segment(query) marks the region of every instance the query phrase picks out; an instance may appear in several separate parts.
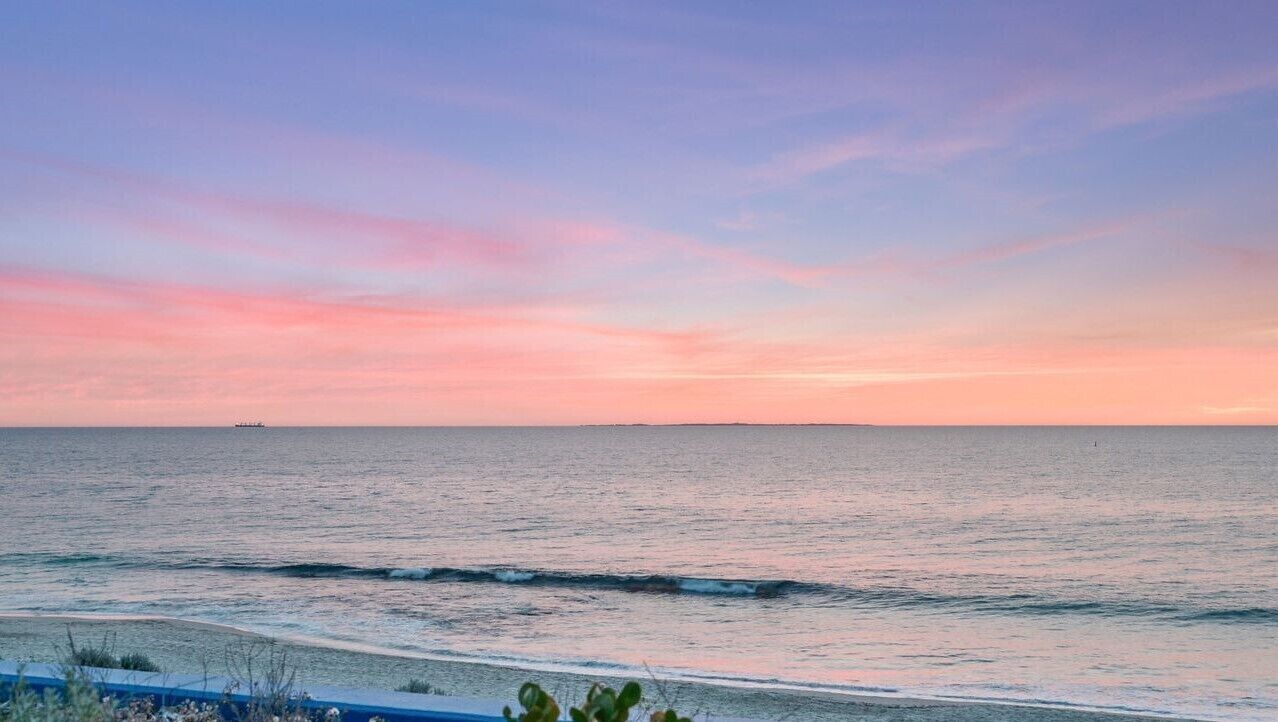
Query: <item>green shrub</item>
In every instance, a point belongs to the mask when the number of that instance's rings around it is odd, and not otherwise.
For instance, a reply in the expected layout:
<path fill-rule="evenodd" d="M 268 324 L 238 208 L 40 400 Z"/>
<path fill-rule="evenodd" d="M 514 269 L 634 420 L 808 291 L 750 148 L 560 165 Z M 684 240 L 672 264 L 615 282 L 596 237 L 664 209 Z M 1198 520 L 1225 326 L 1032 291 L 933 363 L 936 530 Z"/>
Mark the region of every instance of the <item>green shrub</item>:
<path fill-rule="evenodd" d="M 625 684 L 619 694 L 610 688 L 597 683 L 593 685 L 588 692 L 585 704 L 580 708 L 572 708 L 569 713 L 572 722 L 628 722 L 631 708 L 640 702 L 642 695 L 640 685 L 632 681 Z"/>
<path fill-rule="evenodd" d="M 145 655 L 138 653 L 129 653 L 121 656 L 118 660 L 116 667 L 120 669 L 127 670 L 145 672 L 159 672 L 162 670 Z"/>
<path fill-rule="evenodd" d="M 105 645 L 104 639 L 104 646 L 96 646 L 78 647 L 72 642 L 70 652 L 66 661 L 68 665 L 103 668 L 116 668 L 118 663 L 115 657 Z"/>
<path fill-rule="evenodd" d="M 579 708 L 574 707 L 569 710 L 569 716 L 572 722 L 629 722 L 631 710 L 642 701 L 642 690 L 639 684 L 632 681 L 625 684 L 619 692 L 599 683 L 594 684 L 588 692 L 585 703 Z M 505 707 L 502 712 L 506 722 L 558 722 L 560 709 L 556 701 L 536 684 L 529 681 L 520 687 L 518 700 L 523 710 L 518 717 L 513 716 L 510 706 Z M 672 709 L 651 712 L 649 722 L 692 722 L 689 718 L 680 716 Z"/>
<path fill-rule="evenodd" d="M 397 688 L 397 691 L 418 694 L 428 694 L 439 695 L 444 693 L 424 680 L 414 678 L 407 683 Z"/>
<path fill-rule="evenodd" d="M 560 709 L 556 701 L 536 684 L 529 682 L 521 686 L 517 698 L 524 711 L 517 717 L 512 716 L 510 706 L 504 707 L 503 714 L 506 722 L 557 722 L 560 716 Z"/>
<path fill-rule="evenodd" d="M 0 706 L 0 722 L 115 722 L 117 709 L 112 699 L 102 697 L 86 676 L 78 670 L 67 669 L 64 686 L 61 690 L 47 689 L 39 696 L 29 689 L 21 676 L 10 692 L 9 699 Z"/>

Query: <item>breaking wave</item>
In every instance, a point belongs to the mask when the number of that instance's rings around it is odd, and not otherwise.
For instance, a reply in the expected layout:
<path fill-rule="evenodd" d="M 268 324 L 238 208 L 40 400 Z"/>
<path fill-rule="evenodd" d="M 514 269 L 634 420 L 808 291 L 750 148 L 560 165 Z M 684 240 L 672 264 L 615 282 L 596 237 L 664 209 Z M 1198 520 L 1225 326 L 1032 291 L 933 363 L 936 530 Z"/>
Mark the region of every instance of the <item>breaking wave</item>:
<path fill-rule="evenodd" d="M 775 597 L 798 584 L 788 581 L 732 580 L 660 575 L 584 574 L 510 568 L 392 567 L 368 567 L 315 563 L 268 565 L 224 563 L 191 563 L 174 565 L 178 568 L 248 573 L 262 573 L 305 578 L 378 578 L 419 581 L 495 583 L 555 587 L 570 587 L 637 592 L 709 594 L 740 596 Z"/>
<path fill-rule="evenodd" d="M 177 562 L 130 560 L 117 557 L 89 555 L 13 554 L 0 556 L 0 562 L 33 562 L 49 566 L 90 565 L 273 575 L 300 578 L 352 578 L 401 582 L 501 584 L 678 595 L 683 594 L 763 599 L 787 597 L 866 608 L 919 608 L 974 613 L 1045 615 L 1087 615 L 1158 618 L 1184 623 L 1211 623 L 1278 624 L 1278 607 L 1226 608 L 1189 607 L 1143 599 L 1061 599 L 1029 593 L 987 594 L 959 594 L 931 592 L 903 586 L 863 587 L 785 580 L 728 579 L 661 574 L 580 573 L 507 567 L 372 567 L 325 563 L 258 564 L 205 560 Z"/>

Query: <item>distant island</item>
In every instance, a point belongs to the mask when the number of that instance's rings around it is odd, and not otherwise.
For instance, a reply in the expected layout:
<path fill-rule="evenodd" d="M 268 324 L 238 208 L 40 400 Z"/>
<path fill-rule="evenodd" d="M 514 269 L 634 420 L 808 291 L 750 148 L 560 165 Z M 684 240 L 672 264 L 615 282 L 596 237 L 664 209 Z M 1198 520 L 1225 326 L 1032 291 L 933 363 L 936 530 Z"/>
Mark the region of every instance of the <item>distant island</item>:
<path fill-rule="evenodd" d="M 654 424 L 640 423 L 588 424 L 581 424 L 582 427 L 728 427 L 749 426 L 772 427 L 871 427 L 875 424 L 861 423 L 758 423 L 736 422 L 687 422 L 683 423 Z"/>

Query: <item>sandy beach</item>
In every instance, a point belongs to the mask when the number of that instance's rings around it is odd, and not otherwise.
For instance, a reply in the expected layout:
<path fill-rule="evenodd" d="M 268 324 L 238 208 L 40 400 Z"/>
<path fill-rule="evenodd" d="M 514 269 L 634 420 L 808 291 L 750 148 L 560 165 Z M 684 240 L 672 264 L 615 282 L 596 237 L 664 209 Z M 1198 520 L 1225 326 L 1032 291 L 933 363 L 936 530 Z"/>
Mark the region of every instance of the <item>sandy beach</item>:
<path fill-rule="evenodd" d="M 278 640 L 224 626 L 162 618 L 98 618 L 77 616 L 0 614 L 0 659 L 56 663 L 67 648 L 68 631 L 81 643 L 99 643 L 105 635 L 118 653 L 143 652 L 168 672 L 228 675 L 228 657 L 248 644 L 273 642 L 285 650 L 303 683 L 356 687 L 393 689 L 413 679 L 423 680 L 451 695 L 513 699 L 518 686 L 531 678 L 563 699 L 574 699 L 595 679 L 574 673 L 535 671 L 497 665 L 421 658 L 332 647 L 304 640 Z M 1052 708 L 764 689 L 744 689 L 685 682 L 665 682 L 665 692 L 681 710 L 768 720 L 806 720 L 814 722 L 855 719 L 915 722 L 1098 722 L 1149 717 Z M 645 686 L 650 693 L 655 687 L 650 681 Z"/>

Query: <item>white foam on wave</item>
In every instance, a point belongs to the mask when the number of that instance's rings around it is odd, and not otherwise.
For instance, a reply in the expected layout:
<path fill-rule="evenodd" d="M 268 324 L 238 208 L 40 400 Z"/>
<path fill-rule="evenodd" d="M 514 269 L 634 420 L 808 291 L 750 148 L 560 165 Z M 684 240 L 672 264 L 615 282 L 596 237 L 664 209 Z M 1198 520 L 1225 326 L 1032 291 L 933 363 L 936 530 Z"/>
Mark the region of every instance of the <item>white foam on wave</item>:
<path fill-rule="evenodd" d="M 752 595 L 757 593 L 757 585 L 747 582 L 700 579 L 680 579 L 677 586 L 682 590 L 690 593 L 709 594 Z"/>
<path fill-rule="evenodd" d="M 389 572 L 389 578 L 424 579 L 428 577 L 432 574 L 433 570 L 429 568 L 406 568 L 402 569 L 395 569 Z"/>
<path fill-rule="evenodd" d="M 508 583 L 529 581 L 535 577 L 534 572 L 518 571 L 503 570 L 494 572 L 494 577 L 499 581 Z"/>

